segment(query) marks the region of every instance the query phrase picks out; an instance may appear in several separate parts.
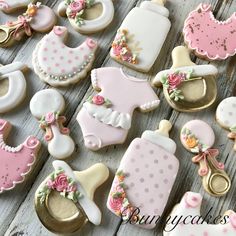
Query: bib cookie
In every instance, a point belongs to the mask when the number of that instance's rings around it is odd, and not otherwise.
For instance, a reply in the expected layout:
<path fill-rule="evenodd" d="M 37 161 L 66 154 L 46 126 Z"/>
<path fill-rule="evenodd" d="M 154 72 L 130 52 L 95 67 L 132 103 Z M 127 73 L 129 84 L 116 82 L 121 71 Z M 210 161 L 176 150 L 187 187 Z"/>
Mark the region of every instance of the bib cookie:
<path fill-rule="evenodd" d="M 4 11 L 6 13 L 10 13 L 16 10 L 26 7 L 31 3 L 33 3 L 37 1 L 35 0 L 1 0 L 0 3 L 0 10 Z"/>

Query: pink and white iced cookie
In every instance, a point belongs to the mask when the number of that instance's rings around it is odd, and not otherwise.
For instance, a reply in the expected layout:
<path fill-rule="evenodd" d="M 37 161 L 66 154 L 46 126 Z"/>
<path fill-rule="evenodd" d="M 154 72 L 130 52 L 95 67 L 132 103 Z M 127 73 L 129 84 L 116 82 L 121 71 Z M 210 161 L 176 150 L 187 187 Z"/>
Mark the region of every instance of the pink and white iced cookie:
<path fill-rule="evenodd" d="M 40 143 L 36 137 L 30 136 L 25 140 L 25 142 L 15 147 L 8 146 L 5 141 L 11 129 L 11 124 L 4 120 L 0 119 L 0 164 L 1 162 L 0 169 L 0 193 L 4 192 L 4 191 L 13 189 L 18 184 L 23 182 L 25 178 L 31 171 L 32 167 L 35 163 L 38 151 L 40 147 Z"/>
<path fill-rule="evenodd" d="M 227 58 L 236 54 L 236 39 L 236 13 L 233 13 L 233 15 L 225 21 L 220 21 L 216 20 L 213 14 L 211 5 L 201 3 L 195 10 L 190 13 L 185 22 L 183 32 L 185 41 L 190 49 L 194 51 L 196 55 L 205 58 L 209 60 L 223 60 Z"/>
<path fill-rule="evenodd" d="M 10 13 L 14 11 L 28 6 L 28 4 L 36 2 L 36 0 L 0 0 L 0 10 L 4 11 L 6 13 Z"/>
<path fill-rule="evenodd" d="M 41 40 L 37 45 L 33 53 L 33 65 L 35 73 L 45 82 L 53 86 L 66 86 L 76 83 L 86 76 L 88 72 L 91 68 L 95 57 L 95 53 L 97 48 L 97 44 L 93 39 L 87 38 L 85 42 L 81 45 L 76 48 L 71 48 L 65 45 L 64 42 L 66 38 L 68 33 L 67 28 L 59 26 L 55 26 L 52 31 Z"/>
<path fill-rule="evenodd" d="M 192 192 L 187 192 L 183 197 L 180 204 L 176 205 L 170 215 L 171 219 L 180 219 L 179 223 L 175 228 L 175 224 L 166 224 L 163 233 L 164 236 L 224 236 L 236 236 L 236 213 L 232 211 L 228 211 L 222 218 L 218 220 L 217 224 L 210 224 L 204 221 L 204 216 L 201 216 L 201 207 L 203 198 L 200 194 Z"/>

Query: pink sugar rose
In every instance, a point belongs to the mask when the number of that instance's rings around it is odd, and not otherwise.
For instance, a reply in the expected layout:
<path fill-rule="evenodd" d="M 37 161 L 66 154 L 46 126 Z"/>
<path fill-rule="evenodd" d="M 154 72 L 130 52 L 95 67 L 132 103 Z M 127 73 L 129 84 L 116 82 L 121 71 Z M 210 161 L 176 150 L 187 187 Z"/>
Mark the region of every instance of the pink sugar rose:
<path fill-rule="evenodd" d="M 54 181 L 54 185 L 55 189 L 59 192 L 64 192 L 62 191 L 67 190 L 69 185 L 68 180 L 66 175 L 62 173 L 61 175 L 60 173 Z"/>
<path fill-rule="evenodd" d="M 122 55 L 122 59 L 127 62 L 132 63 L 132 61 L 133 57 L 131 53 L 127 52 L 126 54 Z"/>
<path fill-rule="evenodd" d="M 106 102 L 105 101 L 104 97 L 100 96 L 101 95 L 97 95 L 93 97 L 92 102 L 97 105 L 102 105 Z"/>
<path fill-rule="evenodd" d="M 170 88 L 170 89 L 174 89 L 178 87 L 184 79 L 184 77 L 176 73 L 172 73 L 174 74 L 169 74 L 168 76 L 168 80 Z"/>
<path fill-rule="evenodd" d="M 109 204 L 110 208 L 116 212 L 120 212 L 121 208 L 122 208 L 123 200 L 122 198 L 116 198 L 110 197 L 109 202 Z"/>
<path fill-rule="evenodd" d="M 56 120 L 56 118 L 55 113 L 51 112 L 47 113 L 45 117 L 45 121 L 49 124 L 53 124 Z"/>
<path fill-rule="evenodd" d="M 118 45 L 114 45 L 116 46 L 113 46 L 113 53 L 115 56 L 119 56 L 120 55 L 122 50 L 122 46 Z"/>
<path fill-rule="evenodd" d="M 84 10 L 85 5 L 85 1 L 83 0 L 75 0 L 74 2 L 70 3 L 69 8 L 70 6 L 70 8 L 73 13 L 77 13 L 81 11 L 83 8 Z"/>

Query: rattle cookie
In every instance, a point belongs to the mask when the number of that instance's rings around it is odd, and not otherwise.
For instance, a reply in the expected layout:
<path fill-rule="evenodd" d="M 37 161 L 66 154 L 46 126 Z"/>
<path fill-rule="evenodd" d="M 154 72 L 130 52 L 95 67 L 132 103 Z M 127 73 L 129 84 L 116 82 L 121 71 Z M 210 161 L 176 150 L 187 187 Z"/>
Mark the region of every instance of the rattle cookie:
<path fill-rule="evenodd" d="M 95 53 L 97 49 L 97 43 L 91 39 L 87 38 L 84 43 L 76 48 L 70 48 L 65 45 L 64 42 L 67 37 L 68 32 L 67 28 L 59 26 L 55 26 L 52 31 L 41 40 L 37 45 L 33 53 L 33 59 L 32 61 L 35 73 L 40 77 L 40 79 L 52 86 L 67 86 L 71 84 L 75 84 L 87 75 L 87 72 L 91 69 L 93 62 L 95 58 Z"/>
<path fill-rule="evenodd" d="M 85 145 L 87 148 L 95 151 L 109 145 L 120 144 L 125 141 L 132 122 L 132 116 L 135 109 L 138 108 L 143 112 L 148 112 L 158 107 L 160 101 L 147 80 L 142 80 L 125 74 L 121 68 L 106 67 L 108 68 L 94 69 L 91 74 L 92 85 L 94 89 L 100 93 L 90 96 L 84 104 L 77 117 L 77 120 L 82 130 Z"/>
<path fill-rule="evenodd" d="M 121 25 L 113 42 L 110 54 L 113 59 L 120 63 L 139 71 L 144 72 L 148 72 L 151 68 L 155 62 L 158 56 L 165 41 L 171 26 L 171 24 L 168 18 L 169 17 L 169 13 L 168 9 L 164 7 L 165 0 L 153 0 L 151 1 L 145 1 L 141 3 L 140 7 L 136 7 L 132 9 L 126 17 Z M 155 23 L 155 27 L 151 26 Z"/>
<path fill-rule="evenodd" d="M 69 129 L 64 127 L 63 125 L 66 121 L 65 117 L 60 115 L 64 110 L 65 106 L 65 102 L 63 97 L 60 93 L 53 89 L 46 89 L 36 93 L 33 97 L 30 102 L 30 108 L 32 115 L 38 119 L 40 124 L 40 128 L 42 128 L 46 133 L 44 137 L 48 144 L 48 150 L 51 156 L 58 159 L 64 159 L 72 155 L 73 151 L 74 153 L 75 146 L 74 142 L 69 135 L 70 131 Z"/>
<path fill-rule="evenodd" d="M 75 30 L 83 34 L 87 34 L 94 33 L 98 31 L 102 30 L 108 26 L 112 22 L 114 15 L 114 8 L 112 0 L 63 0 L 59 6 L 58 11 L 59 15 L 63 17 L 68 17 L 69 21 Z"/>
<path fill-rule="evenodd" d="M 21 40 L 21 38 L 25 35 L 30 36 L 28 37 L 32 36 L 32 31 L 40 32 L 42 33 L 50 31 L 52 29 L 56 22 L 56 16 L 51 8 L 50 8 L 46 6 L 40 4 L 42 3 L 38 3 L 36 4 L 29 4 L 28 7 L 27 11 L 22 15 L 18 16 L 17 20 L 12 22 L 8 22 L 4 25 L 0 25 L 0 47 L 7 47 L 11 46 L 14 42 Z"/>
<path fill-rule="evenodd" d="M 230 97 L 225 99 L 219 104 L 219 105 L 216 112 L 216 119 L 219 124 L 224 128 L 230 131 L 231 131 L 228 135 L 229 138 L 235 140 L 234 150 L 236 151 L 236 97 Z"/>
<path fill-rule="evenodd" d="M 102 217 L 101 212 L 93 200 L 95 190 L 106 181 L 109 175 L 109 170 L 104 164 L 96 164 L 84 171 L 73 171 L 64 161 L 53 161 L 54 172 L 47 177 L 45 181 L 40 185 L 35 194 L 35 208 L 38 216 L 43 225 L 49 230 L 58 234 L 66 234 L 75 233 L 85 225 L 88 221 L 95 225 L 99 225 Z"/>
<path fill-rule="evenodd" d="M 217 95 L 217 87 L 216 83 L 215 78 L 218 72 L 217 68 L 212 65 L 197 65 L 191 61 L 188 49 L 183 46 L 179 46 L 173 49 L 172 54 L 173 65 L 170 69 L 159 72 L 153 80 L 153 84 L 156 86 L 163 86 L 163 89 L 165 97 L 170 106 L 176 110 L 182 112 L 195 112 L 200 110 L 205 109 L 213 104 L 216 99 Z"/>
<path fill-rule="evenodd" d="M 224 169 L 225 168 L 223 163 L 218 162 L 216 158 L 219 154 L 219 149 L 211 149 L 215 141 L 215 135 L 211 127 L 206 123 L 200 120 L 193 120 L 188 122 L 184 125 L 182 129 L 180 138 L 183 145 L 186 149 L 192 153 L 198 154 L 191 159 L 193 163 L 199 164 L 199 169 L 198 174 L 202 177 L 202 181 L 204 189 L 211 195 L 218 197 L 225 195 L 230 189 L 231 185 L 231 181 L 228 176 Z"/>
<path fill-rule="evenodd" d="M 169 121 L 163 120 L 160 123 L 159 130 L 153 131 L 145 131 L 141 138 L 137 138 L 133 140 L 123 157 L 113 182 L 107 203 L 107 208 L 125 221 L 131 218 L 131 221 L 136 225 L 143 228 L 151 229 L 156 226 L 156 220 L 149 224 L 142 224 L 140 221 L 144 215 L 153 216 L 157 215 L 161 216 L 165 208 L 179 168 L 179 161 L 174 155 L 176 148 L 176 144 L 173 140 L 169 138 L 169 132 L 172 126 Z M 135 212 L 137 207 L 138 207 L 140 211 L 137 215 Z"/>
<path fill-rule="evenodd" d="M 190 13 L 185 22 L 183 32 L 185 41 L 189 48 L 194 51 L 195 54 L 200 57 L 209 60 L 223 60 L 227 58 L 236 54 L 236 17 L 236 12 L 234 12 L 232 16 L 226 20 L 222 21 L 216 20 L 213 14 L 211 5 L 201 3 L 195 10 Z"/>
<path fill-rule="evenodd" d="M 25 70 L 27 66 L 20 62 L 14 62 L 12 63 L 4 66 L 0 66 L 0 80 L 3 84 L 1 84 L 0 89 L 0 113 L 4 113 L 9 111 L 13 109 L 21 103 L 25 97 L 26 93 L 26 81 L 23 73 L 21 72 Z M 7 86 L 4 82 L 8 81 L 8 85 Z"/>
<path fill-rule="evenodd" d="M 26 7 L 31 3 L 37 2 L 35 1 L 37 0 L 0 0 L 0 10 L 1 10 L 6 13 L 10 13 L 22 8 Z"/>
<path fill-rule="evenodd" d="M 34 164 L 40 147 L 40 143 L 36 137 L 30 136 L 26 139 L 24 143 L 21 144 L 16 147 L 11 147 L 6 144 L 5 141 L 11 129 L 11 125 L 7 120 L 0 119 L 0 163 L 1 161 L 0 170 L 0 194 L 5 191 L 13 189 L 18 184 L 24 182 L 25 178 L 31 171 L 32 167 Z"/>
<path fill-rule="evenodd" d="M 205 219 L 201 215 L 201 207 L 203 198 L 200 194 L 192 192 L 187 192 L 183 197 L 180 203 L 174 207 L 173 211 L 170 215 L 171 219 L 178 217 L 182 217 L 182 219 L 173 230 L 174 224 L 167 224 L 163 232 L 163 236 L 222 236 L 234 236 L 236 231 L 236 213 L 232 211 L 227 211 L 221 219 L 217 218 L 219 223 L 214 225 L 209 223 L 203 220 Z"/>

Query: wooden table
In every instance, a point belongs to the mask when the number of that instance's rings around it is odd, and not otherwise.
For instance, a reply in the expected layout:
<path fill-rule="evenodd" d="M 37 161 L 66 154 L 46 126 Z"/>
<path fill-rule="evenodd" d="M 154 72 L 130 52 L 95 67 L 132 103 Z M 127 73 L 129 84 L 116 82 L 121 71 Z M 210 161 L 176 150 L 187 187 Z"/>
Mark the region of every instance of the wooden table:
<path fill-rule="evenodd" d="M 75 169 L 82 170 L 98 162 L 106 164 L 110 170 L 109 180 L 96 192 L 95 200 L 103 213 L 103 220 L 101 226 L 95 227 L 91 224 L 86 225 L 79 235 L 109 236 L 117 234 L 121 236 L 162 235 L 161 224 L 153 231 L 144 230 L 130 225 L 121 225 L 119 218 L 112 214 L 106 207 L 106 202 L 108 194 L 114 175 L 122 157 L 128 146 L 133 139 L 140 136 L 145 129 L 155 129 L 161 119 L 170 119 L 174 126 L 170 136 L 177 142 L 178 147 L 176 155 L 179 159 L 181 167 L 165 212 L 165 216 L 169 213 L 174 205 L 179 202 L 184 193 L 189 190 L 200 192 L 204 197 L 204 206 L 202 210 L 203 215 L 213 206 L 212 214 L 217 215 L 222 214 L 229 209 L 236 209 L 236 153 L 232 150 L 233 142 L 226 138 L 227 133 L 215 122 L 215 112 L 217 104 L 223 99 L 231 95 L 236 95 L 236 56 L 225 61 L 212 63 L 221 71 L 218 78 L 219 93 L 216 103 L 212 107 L 201 112 L 191 114 L 179 113 L 170 108 L 165 100 L 161 89 L 155 89 L 161 100 L 161 106 L 153 112 L 146 114 L 135 112 L 131 129 L 126 142 L 122 145 L 108 147 L 96 152 L 89 151 L 84 147 L 82 133 L 76 120 L 76 116 L 83 103 L 93 92 L 89 75 L 78 85 L 60 89 L 66 100 L 66 114 L 68 126 L 71 130 L 71 135 L 76 143 L 76 151 L 68 162 Z M 232 180 L 232 187 L 227 196 L 220 198 L 210 197 L 202 188 L 201 180 L 197 174 L 197 168 L 191 161 L 191 154 L 184 150 L 179 140 L 179 132 L 183 124 L 192 119 L 201 119 L 209 123 L 216 133 L 216 140 L 215 147 L 221 151 L 221 160 L 225 163 L 227 171 Z M 23 184 L 19 185 L 12 191 L 6 192 L 0 196 L 0 235 L 21 236 L 25 235 L 34 236 L 43 236 L 52 235 L 40 223 L 34 210 L 34 192 L 39 185 L 52 170 L 52 164 L 53 158 L 49 156 L 45 142 L 40 151 L 36 166 L 28 179 Z M 36 33 L 32 37 L 9 49 L 0 49 L 0 63 L 6 64 L 16 61 L 21 61 L 28 65 L 30 69 L 26 75 L 28 88 L 26 99 L 17 109 L 0 117 L 9 121 L 15 125 L 7 142 L 11 145 L 17 145 L 32 133 L 42 140 L 44 133 L 39 129 L 37 120 L 30 114 L 29 105 L 31 97 L 39 90 L 48 88 L 47 84 L 42 83 L 32 70 L 32 51 L 43 35 Z M 151 79 L 161 70 L 170 67 L 172 63 L 171 52 L 174 47 L 183 44 L 182 30 L 184 21 L 188 13 L 199 4 L 202 0 L 168 0 L 167 7 L 170 11 L 170 19 L 172 23 L 172 27 L 165 44 L 158 59 L 149 74 L 142 74 L 123 67 L 126 72 L 137 77 Z M 105 30 L 92 36 L 99 41 L 100 47 L 93 67 L 121 66 L 110 58 L 109 51 L 111 43 L 119 26 L 124 18 L 131 9 L 142 2 L 142 0 L 115 0 L 115 17 L 112 24 Z M 236 0 L 204 0 L 213 5 L 215 16 L 222 21 L 236 11 Z M 66 19 L 58 17 L 58 25 L 66 25 L 70 32 L 68 45 L 74 47 L 82 43 L 85 37 L 74 31 Z M 60 0 L 41 1 L 56 10 Z M 0 18 L 1 24 L 15 16 L 1 13 Z M 203 64 L 208 62 L 193 58 L 196 63 Z"/>

